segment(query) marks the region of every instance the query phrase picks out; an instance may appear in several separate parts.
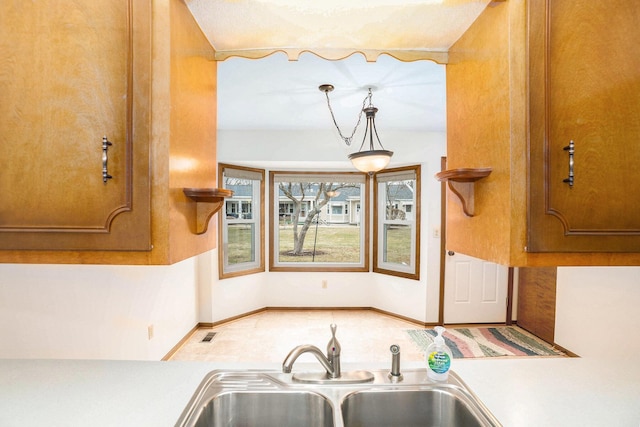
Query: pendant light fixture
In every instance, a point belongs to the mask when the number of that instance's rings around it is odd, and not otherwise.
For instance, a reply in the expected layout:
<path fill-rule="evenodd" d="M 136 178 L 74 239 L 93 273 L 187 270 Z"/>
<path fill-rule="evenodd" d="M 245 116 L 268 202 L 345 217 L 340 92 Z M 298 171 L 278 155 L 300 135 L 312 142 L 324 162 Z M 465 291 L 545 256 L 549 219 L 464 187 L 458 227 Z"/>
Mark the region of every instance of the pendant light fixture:
<path fill-rule="evenodd" d="M 388 164 L 393 154 L 393 151 L 385 150 L 380 141 L 375 125 L 375 114 L 379 111 L 372 103 L 372 91 L 369 87 L 368 94 L 363 101 L 362 108 L 358 117 L 358 120 L 350 136 L 346 137 L 343 135 L 337 123 L 330 103 L 329 92 L 334 91 L 334 86 L 330 84 L 324 84 L 319 86 L 319 90 L 325 93 L 329 110 L 335 126 L 340 136 L 348 147 L 351 145 L 352 140 L 361 121 L 363 112 L 366 118 L 366 127 L 362 143 L 358 152 L 353 153 L 348 156 L 355 168 L 363 172 L 371 174 L 385 168 Z M 375 150 L 374 144 L 374 135 L 380 148 Z M 368 150 L 362 151 L 368 138 Z"/>

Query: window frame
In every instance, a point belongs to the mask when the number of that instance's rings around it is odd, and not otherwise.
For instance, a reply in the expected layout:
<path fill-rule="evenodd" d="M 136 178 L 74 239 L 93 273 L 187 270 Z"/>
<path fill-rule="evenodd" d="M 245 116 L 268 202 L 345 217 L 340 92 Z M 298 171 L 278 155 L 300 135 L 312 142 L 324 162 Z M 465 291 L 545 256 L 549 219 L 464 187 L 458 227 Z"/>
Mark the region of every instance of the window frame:
<path fill-rule="evenodd" d="M 409 166 L 383 170 L 374 174 L 373 179 L 373 214 L 374 218 L 373 239 L 373 272 L 417 280 L 420 280 L 420 239 L 421 217 L 421 169 L 420 165 Z M 384 225 L 392 222 L 386 219 L 386 194 L 380 194 L 379 185 L 384 184 L 385 180 L 392 176 L 400 176 L 414 172 L 415 185 L 413 197 L 412 214 L 413 220 L 410 221 L 412 228 L 411 258 L 412 264 L 408 267 L 404 267 L 398 264 L 384 261 Z"/>
<path fill-rule="evenodd" d="M 255 175 L 260 175 L 259 186 L 257 191 L 259 199 L 259 203 L 255 203 L 255 197 L 256 191 L 255 187 L 252 197 L 252 214 L 250 219 L 246 219 L 228 220 L 226 213 L 226 204 L 229 199 L 225 199 L 223 206 L 218 213 L 218 273 L 219 279 L 223 279 L 264 272 L 265 270 L 265 170 L 261 169 L 221 163 L 218 164 L 218 183 L 222 188 L 226 188 L 225 175 L 225 170 L 232 170 L 241 173 L 246 172 L 248 176 Z M 255 262 L 237 264 L 233 268 L 229 268 L 226 262 L 227 252 L 227 231 L 231 220 L 234 224 L 243 222 L 255 224 L 253 236 L 255 243 Z M 242 215 L 242 200 L 240 200 L 237 207 L 238 215 Z"/>
<path fill-rule="evenodd" d="M 270 213 L 269 228 L 269 271 L 284 272 L 317 272 L 321 271 L 342 272 L 370 272 L 370 222 L 369 218 L 370 210 L 370 180 L 367 174 L 359 172 L 330 171 L 269 171 L 269 180 Z M 325 178 L 338 177 L 335 181 L 340 181 L 340 177 L 351 177 L 354 182 L 361 181 L 360 210 L 360 231 L 361 239 L 360 244 L 361 254 L 359 263 L 336 263 L 314 264 L 306 262 L 298 264 L 277 261 L 276 249 L 279 245 L 276 223 L 279 227 L 279 190 L 276 186 L 277 178 L 282 176 L 289 177 L 301 176 L 305 179 L 313 179 L 313 177 L 320 177 L 319 182 L 330 182 Z M 364 205 L 364 213 L 362 207 Z"/>

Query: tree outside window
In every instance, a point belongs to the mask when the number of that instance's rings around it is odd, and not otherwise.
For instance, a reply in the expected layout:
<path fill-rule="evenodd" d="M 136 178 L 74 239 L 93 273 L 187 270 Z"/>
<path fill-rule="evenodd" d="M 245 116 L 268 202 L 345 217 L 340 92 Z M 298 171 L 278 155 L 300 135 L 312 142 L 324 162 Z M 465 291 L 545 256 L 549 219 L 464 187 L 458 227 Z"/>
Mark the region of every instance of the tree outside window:
<path fill-rule="evenodd" d="M 365 175 L 360 173 L 343 173 L 271 172 L 270 178 L 272 213 L 284 202 L 292 207 L 290 222 L 271 221 L 270 269 L 276 271 L 296 270 L 365 271 L 368 267 L 368 249 L 365 244 L 368 222 L 362 217 L 350 218 L 344 214 L 344 207 L 347 200 L 357 200 L 366 205 L 368 182 Z"/>
<path fill-rule="evenodd" d="M 373 245 L 373 272 L 419 280 L 420 238 L 420 165 L 384 170 L 373 175 L 372 179 L 364 173 L 326 172 L 270 172 L 270 215 L 264 215 L 264 170 L 219 164 L 219 182 L 223 187 L 234 191 L 234 196 L 225 200 L 225 204 L 219 215 L 219 277 L 225 278 L 265 271 L 264 238 L 264 220 L 269 217 L 269 228 L 270 271 L 342 271 L 369 272 L 369 243 Z M 369 184 L 374 184 L 373 239 L 369 240 Z"/>

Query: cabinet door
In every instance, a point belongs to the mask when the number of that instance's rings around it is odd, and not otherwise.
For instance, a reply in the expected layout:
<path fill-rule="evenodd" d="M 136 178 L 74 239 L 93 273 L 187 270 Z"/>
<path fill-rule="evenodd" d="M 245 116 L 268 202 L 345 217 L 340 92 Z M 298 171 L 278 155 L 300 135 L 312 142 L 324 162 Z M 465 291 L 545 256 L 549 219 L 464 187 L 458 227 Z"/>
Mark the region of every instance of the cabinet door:
<path fill-rule="evenodd" d="M 618 0 L 587 2 L 579 0 L 535 0 L 530 3 L 530 174 L 530 192 L 528 250 L 534 252 L 640 252 L 640 44 L 640 7 L 637 2 Z M 570 152 L 564 149 L 571 141 L 575 144 L 573 159 L 573 186 L 563 180 L 570 178 Z"/>
<path fill-rule="evenodd" d="M 47 0 L 38 2 L 6 1 L 0 4 L 0 57 L 3 65 L 0 74 L 0 160 L 0 249 L 148 250 L 150 245 L 149 160 L 148 90 L 149 68 L 149 5 L 140 0 Z M 103 135 L 112 143 L 104 154 Z M 103 180 L 104 161 L 111 179 Z"/>

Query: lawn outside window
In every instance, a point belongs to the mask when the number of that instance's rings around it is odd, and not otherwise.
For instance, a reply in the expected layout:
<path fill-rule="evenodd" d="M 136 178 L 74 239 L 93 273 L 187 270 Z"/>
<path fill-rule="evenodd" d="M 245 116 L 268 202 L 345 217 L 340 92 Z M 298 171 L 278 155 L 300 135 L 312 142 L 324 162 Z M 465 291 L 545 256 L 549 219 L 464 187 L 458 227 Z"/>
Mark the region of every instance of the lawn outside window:
<path fill-rule="evenodd" d="M 420 165 L 409 167 L 385 170 L 374 175 L 374 260 L 373 271 L 376 272 L 419 280 L 420 226 Z"/>
<path fill-rule="evenodd" d="M 219 218 L 219 248 L 218 252 L 219 272 L 220 279 L 265 271 L 264 244 L 264 182 L 265 174 L 264 170 L 223 164 L 219 164 L 218 182 L 225 188 L 235 191 L 233 197 L 225 199 L 225 205 L 218 214 Z"/>
<path fill-rule="evenodd" d="M 369 271 L 368 208 L 369 181 L 367 175 L 362 173 L 332 172 L 270 172 L 271 217 L 270 226 L 270 271 Z"/>

